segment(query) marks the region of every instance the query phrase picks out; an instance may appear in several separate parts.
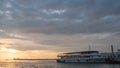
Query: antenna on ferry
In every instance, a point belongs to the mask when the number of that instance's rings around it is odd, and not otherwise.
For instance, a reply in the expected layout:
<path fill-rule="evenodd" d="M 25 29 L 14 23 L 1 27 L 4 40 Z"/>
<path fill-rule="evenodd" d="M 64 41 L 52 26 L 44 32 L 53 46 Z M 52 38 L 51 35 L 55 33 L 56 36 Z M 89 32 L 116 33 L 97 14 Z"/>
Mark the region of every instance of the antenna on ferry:
<path fill-rule="evenodd" d="M 111 45 L 111 50 L 112 54 L 112 58 L 113 60 L 115 56 L 114 53 L 113 45 Z"/>

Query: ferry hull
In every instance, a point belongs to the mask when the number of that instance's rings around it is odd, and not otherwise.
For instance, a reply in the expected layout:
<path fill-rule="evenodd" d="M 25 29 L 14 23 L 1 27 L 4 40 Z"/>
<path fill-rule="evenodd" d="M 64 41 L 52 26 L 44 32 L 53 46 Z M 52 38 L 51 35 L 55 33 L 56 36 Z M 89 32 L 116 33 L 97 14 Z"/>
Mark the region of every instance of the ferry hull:
<path fill-rule="evenodd" d="M 116 61 L 116 60 L 105 60 L 105 59 L 101 59 L 101 60 L 99 59 L 99 60 L 91 60 L 91 61 L 85 61 L 84 59 L 83 61 L 78 61 L 78 60 L 60 60 L 60 59 L 55 60 L 59 63 L 106 63 L 106 64 L 120 64 L 120 61 Z M 100 61 L 99 60 L 100 60 Z"/>
<path fill-rule="evenodd" d="M 57 62 L 64 63 L 105 63 L 106 62 L 105 59 L 82 59 L 70 60 L 64 60 L 58 59 Z"/>

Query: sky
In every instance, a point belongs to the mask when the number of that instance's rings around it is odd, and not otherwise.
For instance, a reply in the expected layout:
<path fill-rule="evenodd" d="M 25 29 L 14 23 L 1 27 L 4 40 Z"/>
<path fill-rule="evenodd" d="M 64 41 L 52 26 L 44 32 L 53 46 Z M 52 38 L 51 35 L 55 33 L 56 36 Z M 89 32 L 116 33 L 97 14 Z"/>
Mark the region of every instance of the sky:
<path fill-rule="evenodd" d="M 56 55 L 61 52 L 65 52 L 84 51 L 89 50 L 89 47 L 91 47 L 91 50 L 97 50 L 101 52 L 109 52 L 110 50 L 110 46 L 113 45 L 116 52 L 120 47 L 120 0 L 0 0 L 0 54 L 0 58 L 10 59 L 13 58 L 56 58 Z"/>

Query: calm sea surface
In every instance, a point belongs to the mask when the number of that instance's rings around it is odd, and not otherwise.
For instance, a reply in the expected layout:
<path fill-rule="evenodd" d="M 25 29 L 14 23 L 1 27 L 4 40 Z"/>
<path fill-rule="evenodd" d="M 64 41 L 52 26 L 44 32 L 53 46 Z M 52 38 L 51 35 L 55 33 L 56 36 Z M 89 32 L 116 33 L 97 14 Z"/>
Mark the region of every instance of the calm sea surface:
<path fill-rule="evenodd" d="M 87 64 L 73 63 L 58 63 L 54 60 L 17 60 L 9 61 L 11 60 L 8 60 L 4 61 L 0 61 L 0 68 L 120 68 L 120 64 Z"/>

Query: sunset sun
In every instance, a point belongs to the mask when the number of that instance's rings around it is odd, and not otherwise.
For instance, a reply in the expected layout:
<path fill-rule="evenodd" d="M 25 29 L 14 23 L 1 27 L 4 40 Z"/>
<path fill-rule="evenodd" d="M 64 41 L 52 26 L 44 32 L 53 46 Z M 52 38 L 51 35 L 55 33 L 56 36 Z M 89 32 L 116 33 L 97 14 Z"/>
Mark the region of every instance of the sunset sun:
<path fill-rule="evenodd" d="M 1 51 L 7 52 L 10 53 L 16 53 L 18 51 L 14 49 L 2 48 L 1 47 Z"/>
<path fill-rule="evenodd" d="M 11 53 L 16 53 L 16 50 L 14 49 L 8 49 L 8 52 Z"/>

